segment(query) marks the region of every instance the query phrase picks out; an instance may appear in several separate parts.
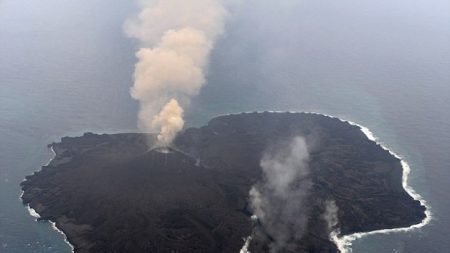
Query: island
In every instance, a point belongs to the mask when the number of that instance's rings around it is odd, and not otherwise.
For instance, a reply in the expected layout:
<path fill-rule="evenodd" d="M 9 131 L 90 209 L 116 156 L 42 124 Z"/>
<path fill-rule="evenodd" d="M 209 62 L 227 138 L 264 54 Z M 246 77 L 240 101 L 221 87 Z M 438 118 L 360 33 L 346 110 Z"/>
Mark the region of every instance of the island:
<path fill-rule="evenodd" d="M 262 217 L 255 217 L 249 195 L 251 189 L 267 177 L 261 168 L 261 159 L 268 146 L 299 136 L 308 144 L 308 191 L 298 209 L 307 214 L 304 224 L 302 236 L 290 242 L 290 247 L 279 252 L 340 252 L 329 236 L 332 229 L 342 235 L 376 230 L 410 226 L 421 222 L 425 217 L 425 207 L 411 197 L 402 186 L 402 169 L 401 161 L 379 145 L 366 137 L 359 127 L 332 117 L 308 113 L 292 113 L 256 112 L 219 116 L 210 120 L 206 126 L 188 128 L 178 135 L 170 147 L 151 148 L 155 141 L 155 135 L 141 133 L 101 134 L 87 133 L 80 137 L 63 137 L 60 142 L 50 144 L 56 155 L 50 163 L 21 182 L 23 203 L 36 211 L 42 220 L 52 221 L 65 234 L 77 253 L 176 252 L 217 252 L 236 253 L 240 252 L 247 238 L 252 237 L 247 246 L 249 252 L 271 252 L 269 245 L 275 238 L 264 226 Z M 325 217 L 328 201 L 334 202 L 336 223 L 332 228 Z M 289 200 L 291 205 L 297 205 L 295 198 Z M 302 181 L 293 185 L 301 188 Z"/>

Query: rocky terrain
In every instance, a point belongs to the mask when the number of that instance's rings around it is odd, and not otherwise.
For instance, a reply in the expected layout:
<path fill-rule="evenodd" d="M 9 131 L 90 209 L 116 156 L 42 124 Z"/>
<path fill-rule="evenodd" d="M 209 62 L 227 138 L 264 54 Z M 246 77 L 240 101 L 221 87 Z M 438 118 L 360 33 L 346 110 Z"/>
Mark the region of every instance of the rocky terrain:
<path fill-rule="evenodd" d="M 270 252 L 269 244 L 275 239 L 260 221 L 250 219 L 253 212 L 249 198 L 249 190 L 264 178 L 260 163 L 263 153 L 270 145 L 300 136 L 306 141 L 309 150 L 308 179 L 311 185 L 305 200 L 298 205 L 307 218 L 301 238 L 297 238 L 282 252 L 338 252 L 337 248 L 329 238 L 330 229 L 324 217 L 327 200 L 336 203 L 338 224 L 332 229 L 339 229 L 342 235 L 379 229 L 409 226 L 420 222 L 425 216 L 425 207 L 408 195 L 402 187 L 402 169 L 400 161 L 364 135 L 359 128 L 334 118 L 314 114 L 296 113 L 272 113 L 266 112 L 222 116 L 212 119 L 205 127 L 185 129 L 168 150 L 148 148 L 154 136 L 135 133 L 100 135 L 88 133 L 80 137 L 64 137 L 60 142 L 50 144 L 56 154 L 55 160 L 22 182 L 23 201 L 40 214 L 42 220 L 52 220 L 65 233 L 77 253 L 98 252 L 239 252 L 247 236 L 254 235 L 249 247 L 251 252 Z"/>

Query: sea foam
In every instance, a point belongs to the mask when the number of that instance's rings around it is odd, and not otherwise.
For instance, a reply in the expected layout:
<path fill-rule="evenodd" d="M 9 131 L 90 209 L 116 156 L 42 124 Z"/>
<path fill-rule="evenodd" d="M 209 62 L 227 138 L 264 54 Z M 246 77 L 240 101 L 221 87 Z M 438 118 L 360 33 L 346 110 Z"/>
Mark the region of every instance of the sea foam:
<path fill-rule="evenodd" d="M 71 249 L 71 252 L 74 253 L 74 246 L 69 242 L 66 234 L 56 226 L 56 223 L 52 221 L 48 221 L 51 225 L 52 229 L 53 229 L 62 235 L 63 235 L 64 241 L 68 244 Z M 40 215 L 35 209 L 31 208 L 29 204 L 27 204 L 26 207 L 30 215 L 35 218 L 36 222 L 37 220 L 42 217 Z M 52 146 L 51 148 L 50 146 L 51 153 L 52 155 L 48 162 L 43 166 L 48 166 L 56 157 L 56 153 Z M 21 200 L 24 193 L 24 191 L 22 191 L 20 195 L 20 198 Z M 39 171 L 42 170 L 42 167 L 41 167 Z M 32 173 L 35 174 L 36 172 Z M 27 179 L 23 180 L 26 181 L 26 180 Z"/>

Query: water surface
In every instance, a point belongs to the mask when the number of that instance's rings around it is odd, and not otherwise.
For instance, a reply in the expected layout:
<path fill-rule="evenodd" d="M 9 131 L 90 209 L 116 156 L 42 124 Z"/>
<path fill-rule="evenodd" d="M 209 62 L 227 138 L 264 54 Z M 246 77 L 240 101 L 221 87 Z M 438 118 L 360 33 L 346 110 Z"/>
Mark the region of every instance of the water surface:
<path fill-rule="evenodd" d="M 188 111 L 188 125 L 200 125 L 216 114 L 267 109 L 278 110 L 315 111 L 339 116 L 367 126 L 389 147 L 406 158 L 412 168 L 411 185 L 431 203 L 435 217 L 430 225 L 419 231 L 399 234 L 374 236 L 355 242 L 354 252 L 446 252 L 449 245 L 446 235 L 450 234 L 450 197 L 449 171 L 450 135 L 450 2 L 441 0 L 382 1 L 350 0 L 345 2 L 325 0 L 288 1 L 248 0 L 232 12 L 226 34 L 219 42 L 212 55 L 207 84 Z M 47 144 L 66 135 L 79 135 L 85 131 L 108 132 L 135 131 L 137 104 L 128 95 L 133 70 L 135 43 L 122 35 L 122 22 L 135 10 L 130 1 L 93 0 L 89 1 L 59 0 L 45 0 L 37 2 L 20 0 L 2 0 L 0 6 L 0 252 L 69 252 L 70 248 L 63 242 L 62 237 L 46 223 L 34 221 L 19 201 L 20 183 L 25 176 L 36 170 L 49 159 Z"/>

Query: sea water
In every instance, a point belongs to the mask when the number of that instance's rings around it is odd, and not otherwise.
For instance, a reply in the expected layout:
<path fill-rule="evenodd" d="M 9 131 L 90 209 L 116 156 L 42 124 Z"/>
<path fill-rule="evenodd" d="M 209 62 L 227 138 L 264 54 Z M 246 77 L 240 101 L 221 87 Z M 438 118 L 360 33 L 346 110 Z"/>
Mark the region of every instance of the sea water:
<path fill-rule="evenodd" d="M 434 218 L 430 224 L 418 231 L 366 237 L 353 243 L 353 252 L 446 252 L 449 246 L 446 235 L 450 234 L 450 183 L 450 157 L 450 68 L 450 2 L 437 0 L 427 1 L 371 1 L 351 0 L 346 2 L 325 0 L 289 1 L 250 0 L 241 3 L 230 12 L 225 33 L 213 51 L 207 75 L 208 82 L 187 111 L 187 125 L 202 125 L 213 115 L 243 111 L 280 110 L 311 111 L 329 114 L 367 126 L 383 144 L 404 158 L 411 165 L 410 185 L 431 204 Z M 52 157 L 45 145 L 67 135 L 76 136 L 86 131 L 103 132 L 136 131 L 137 103 L 130 98 L 128 91 L 132 83 L 135 43 L 122 34 L 123 21 L 136 11 L 131 1 L 106 1 L 43 0 L 38 2 L 19 0 L 2 0 L 0 7 L 0 252 L 71 252 L 60 234 L 45 222 L 36 222 L 20 202 L 20 182 Z"/>
<path fill-rule="evenodd" d="M 48 222 L 36 222 L 21 203 L 19 196 L 21 192 L 19 184 L 26 176 L 40 169 L 52 156 L 46 145 L 67 135 L 76 136 L 86 131 L 111 132 L 135 130 L 135 118 L 136 106 L 130 98 L 128 93 L 134 61 L 133 49 L 129 40 L 124 37 L 121 28 L 123 21 L 132 7 L 130 3 L 112 3 L 108 1 L 68 1 L 45 0 L 36 2 L 8 0 L 0 2 L 0 252 L 22 253 L 33 252 L 70 252 L 70 248 L 64 241 L 62 235 L 52 229 Z"/>

